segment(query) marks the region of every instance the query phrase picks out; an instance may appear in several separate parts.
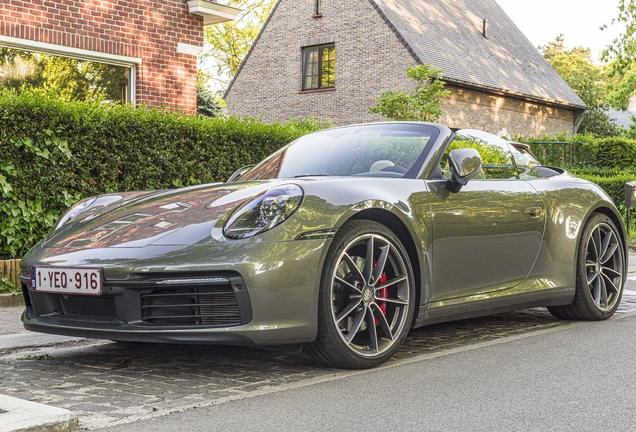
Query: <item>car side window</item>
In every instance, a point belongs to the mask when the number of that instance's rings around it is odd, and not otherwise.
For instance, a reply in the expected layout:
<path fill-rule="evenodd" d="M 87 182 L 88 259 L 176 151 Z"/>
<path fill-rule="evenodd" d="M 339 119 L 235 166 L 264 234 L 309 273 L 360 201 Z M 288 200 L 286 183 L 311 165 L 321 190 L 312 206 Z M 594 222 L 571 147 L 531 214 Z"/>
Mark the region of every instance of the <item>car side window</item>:
<path fill-rule="evenodd" d="M 462 134 L 460 130 L 455 136 L 442 157 L 440 162 L 443 179 L 451 179 L 450 168 L 448 158 L 450 153 L 455 150 L 465 148 L 472 148 L 478 151 L 482 160 L 482 167 L 474 179 L 517 179 L 517 169 L 511 153 L 509 144 L 504 139 L 497 142 L 493 142 L 470 134 Z"/>
<path fill-rule="evenodd" d="M 489 133 L 477 130 L 464 129 L 458 131 L 442 157 L 440 163 L 435 171 L 435 178 L 441 177 L 445 179 L 450 179 L 450 172 L 448 164 L 448 155 L 454 150 L 462 148 L 472 148 L 477 150 L 482 160 L 482 168 L 475 178 L 480 179 L 519 179 L 528 180 L 545 177 L 535 168 L 540 165 L 539 161 L 531 154 L 527 146 L 520 143 L 512 143 Z"/>

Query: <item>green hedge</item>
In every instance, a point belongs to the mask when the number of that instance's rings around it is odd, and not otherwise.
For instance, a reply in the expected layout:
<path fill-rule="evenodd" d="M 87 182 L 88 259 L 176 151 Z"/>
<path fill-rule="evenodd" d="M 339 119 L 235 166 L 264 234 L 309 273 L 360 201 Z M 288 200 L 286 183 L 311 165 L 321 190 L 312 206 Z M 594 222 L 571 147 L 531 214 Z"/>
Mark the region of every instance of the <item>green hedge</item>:
<path fill-rule="evenodd" d="M 258 161 L 297 137 L 324 126 L 313 120 L 266 124 L 254 119 L 233 117 L 211 119 L 160 110 L 134 109 L 128 106 L 116 106 L 97 103 L 64 103 L 53 95 L 41 93 L 23 93 L 19 95 L 8 91 L 0 91 L 0 258 L 19 256 L 47 233 L 64 209 L 81 198 L 107 192 L 169 188 L 226 180 L 237 167 Z"/>
<path fill-rule="evenodd" d="M 625 183 L 636 180 L 636 168 L 631 168 L 623 170 L 615 169 L 591 168 L 572 170 L 570 172 L 578 177 L 591 181 L 599 185 L 611 198 L 624 215 L 626 211 L 624 203 L 625 197 Z"/>
<path fill-rule="evenodd" d="M 636 141 L 630 139 L 619 137 L 613 137 L 596 140 L 591 146 L 591 159 L 595 167 L 614 168 L 623 168 L 636 167 Z"/>

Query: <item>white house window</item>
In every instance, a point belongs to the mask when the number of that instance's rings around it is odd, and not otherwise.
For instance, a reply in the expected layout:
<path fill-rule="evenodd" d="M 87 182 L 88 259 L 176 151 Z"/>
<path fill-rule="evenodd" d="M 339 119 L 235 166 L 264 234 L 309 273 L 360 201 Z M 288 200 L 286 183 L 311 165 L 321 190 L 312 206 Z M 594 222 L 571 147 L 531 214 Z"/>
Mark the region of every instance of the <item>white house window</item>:
<path fill-rule="evenodd" d="M 303 48 L 303 90 L 315 90 L 335 87 L 335 47 L 333 43 L 329 45 L 316 46 Z"/>
<path fill-rule="evenodd" d="M 53 90 L 65 99 L 76 101 L 96 100 L 126 104 L 135 102 L 135 84 L 136 66 L 141 63 L 141 59 L 97 52 L 15 38 L 0 36 L 0 88 L 7 88 L 17 90 L 43 88 Z"/>

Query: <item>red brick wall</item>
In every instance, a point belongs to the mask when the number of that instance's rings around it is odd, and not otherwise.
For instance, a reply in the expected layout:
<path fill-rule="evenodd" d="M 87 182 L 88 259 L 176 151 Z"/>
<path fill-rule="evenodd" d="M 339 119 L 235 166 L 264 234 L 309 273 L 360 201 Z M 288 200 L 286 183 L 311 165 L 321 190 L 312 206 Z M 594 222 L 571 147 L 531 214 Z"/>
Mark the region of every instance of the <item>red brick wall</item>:
<path fill-rule="evenodd" d="M 142 58 L 142 62 L 137 69 L 136 103 L 152 106 L 164 106 L 190 113 L 196 112 L 196 55 L 176 53 L 178 43 L 201 46 L 203 42 L 203 18 L 189 14 L 187 4 L 182 0 L 1 0 L 0 5 L 0 35 L 119 55 Z"/>

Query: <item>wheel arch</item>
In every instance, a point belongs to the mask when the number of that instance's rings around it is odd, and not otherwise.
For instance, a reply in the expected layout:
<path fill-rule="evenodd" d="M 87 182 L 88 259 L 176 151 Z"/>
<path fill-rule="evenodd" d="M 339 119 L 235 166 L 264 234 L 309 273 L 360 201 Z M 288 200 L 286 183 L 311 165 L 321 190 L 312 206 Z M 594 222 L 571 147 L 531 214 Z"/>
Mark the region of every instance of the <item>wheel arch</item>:
<path fill-rule="evenodd" d="M 629 260 L 628 240 L 626 230 L 621 216 L 618 215 L 615 211 L 610 208 L 606 206 L 600 205 L 592 210 L 586 217 L 586 221 L 595 213 L 603 214 L 610 218 L 616 227 L 619 231 L 621 235 L 621 242 L 623 246 L 625 261 L 625 266 Z"/>
<path fill-rule="evenodd" d="M 416 289 L 416 294 L 415 309 L 411 326 L 413 327 L 418 316 L 423 287 L 422 282 L 422 267 L 420 257 L 412 235 L 404 222 L 397 216 L 391 212 L 383 209 L 373 208 L 360 211 L 356 213 L 347 220 L 370 220 L 382 224 L 392 231 L 399 239 L 405 248 L 412 266 L 415 279 Z"/>

